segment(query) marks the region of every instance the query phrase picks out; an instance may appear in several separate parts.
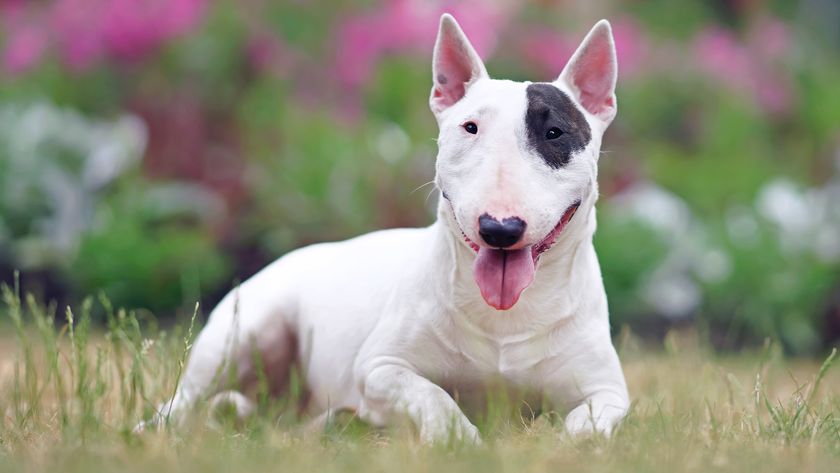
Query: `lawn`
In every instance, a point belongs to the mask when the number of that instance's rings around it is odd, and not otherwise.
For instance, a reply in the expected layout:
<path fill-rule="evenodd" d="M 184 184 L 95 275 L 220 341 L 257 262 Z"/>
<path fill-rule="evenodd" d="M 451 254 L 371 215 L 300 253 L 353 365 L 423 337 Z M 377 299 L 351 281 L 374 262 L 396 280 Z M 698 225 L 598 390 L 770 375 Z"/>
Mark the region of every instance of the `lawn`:
<path fill-rule="evenodd" d="M 286 399 L 261 399 L 258 416 L 239 424 L 228 415 L 201 406 L 187 427 L 132 434 L 133 425 L 173 392 L 192 336 L 189 320 L 163 330 L 145 315 L 112 310 L 104 298 L 54 319 L 55 308 L 41 306 L 32 298 L 21 299 L 8 287 L 3 293 L 0 357 L 2 423 L 0 427 L 0 467 L 4 471 L 304 471 L 308 472 L 353 471 L 437 472 L 442 471 L 622 471 L 837 471 L 840 464 L 840 371 L 830 361 L 786 358 L 775 343 L 737 354 L 716 354 L 691 330 L 670 332 L 663 343 L 644 342 L 626 330 L 616 339 L 633 401 L 632 412 L 612 438 L 571 439 L 562 432 L 562 415 L 550 412 L 534 417 L 529 408 L 512 400 L 494 402 L 477 421 L 485 442 L 480 448 L 461 445 L 425 447 L 418 444 L 411 429 L 404 426 L 382 431 L 368 427 L 347 413 L 316 432 L 295 414 L 293 395 Z M 91 323 L 96 313 L 103 313 L 104 323 Z"/>

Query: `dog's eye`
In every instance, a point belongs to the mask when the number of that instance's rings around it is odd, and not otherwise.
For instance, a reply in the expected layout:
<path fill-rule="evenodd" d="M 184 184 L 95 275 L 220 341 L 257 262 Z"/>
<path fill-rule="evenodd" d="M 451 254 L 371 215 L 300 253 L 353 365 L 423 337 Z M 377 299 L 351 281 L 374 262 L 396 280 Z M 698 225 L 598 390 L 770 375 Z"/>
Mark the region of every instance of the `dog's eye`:
<path fill-rule="evenodd" d="M 468 122 L 463 125 L 463 127 L 468 133 L 473 134 L 477 134 L 478 130 L 478 129 L 477 125 L 473 122 Z"/>
<path fill-rule="evenodd" d="M 556 127 L 553 127 L 547 131 L 546 134 L 546 138 L 547 140 L 551 140 L 559 138 L 563 133 L 563 131 Z"/>

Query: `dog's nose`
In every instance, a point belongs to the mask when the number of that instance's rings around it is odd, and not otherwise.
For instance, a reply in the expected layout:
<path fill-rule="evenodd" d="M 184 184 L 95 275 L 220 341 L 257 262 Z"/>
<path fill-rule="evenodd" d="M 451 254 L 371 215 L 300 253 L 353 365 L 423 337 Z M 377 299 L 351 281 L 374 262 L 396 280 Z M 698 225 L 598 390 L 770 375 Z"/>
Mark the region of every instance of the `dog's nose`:
<path fill-rule="evenodd" d="M 526 222 L 517 217 L 513 217 L 505 218 L 500 222 L 493 217 L 485 213 L 479 217 L 479 233 L 483 240 L 489 245 L 496 248 L 505 248 L 513 245 L 518 242 L 524 233 L 526 226 Z"/>

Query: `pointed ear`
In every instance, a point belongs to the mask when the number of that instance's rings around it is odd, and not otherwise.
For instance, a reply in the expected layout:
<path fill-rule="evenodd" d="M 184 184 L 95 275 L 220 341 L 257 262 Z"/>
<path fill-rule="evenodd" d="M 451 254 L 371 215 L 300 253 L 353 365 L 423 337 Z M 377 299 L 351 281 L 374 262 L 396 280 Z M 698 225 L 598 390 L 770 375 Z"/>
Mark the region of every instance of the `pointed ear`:
<path fill-rule="evenodd" d="M 453 105 L 465 95 L 467 87 L 475 81 L 483 77 L 487 77 L 485 66 L 454 18 L 448 14 L 443 14 L 440 21 L 440 25 L 433 56 L 433 86 L 430 99 L 431 110 L 436 114 L 441 112 Z"/>
<path fill-rule="evenodd" d="M 601 20 L 592 28 L 567 64 L 557 80 L 564 82 L 575 95 L 577 100 L 585 109 L 605 122 L 610 123 L 616 114 L 617 108 L 615 89 L 617 77 L 617 63 L 615 46 L 609 21 Z"/>

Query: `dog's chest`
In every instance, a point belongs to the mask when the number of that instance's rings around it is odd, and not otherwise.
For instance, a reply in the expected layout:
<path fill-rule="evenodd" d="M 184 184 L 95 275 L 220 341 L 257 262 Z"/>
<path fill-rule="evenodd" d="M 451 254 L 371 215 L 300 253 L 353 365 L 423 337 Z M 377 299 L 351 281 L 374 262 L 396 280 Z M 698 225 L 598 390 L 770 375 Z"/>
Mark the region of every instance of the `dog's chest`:
<path fill-rule="evenodd" d="M 549 337 L 545 334 L 503 337 L 467 336 L 461 340 L 459 357 L 461 365 L 455 371 L 459 373 L 454 383 L 482 384 L 490 380 L 497 380 L 523 387 L 534 387 L 539 385 L 539 365 L 549 353 Z"/>
<path fill-rule="evenodd" d="M 507 340 L 503 342 L 479 338 L 470 338 L 469 343 L 463 346 L 458 357 L 459 361 L 439 382 L 442 387 L 453 396 L 463 408 L 482 410 L 492 399 L 519 402 L 532 406 L 540 406 L 544 395 L 544 387 L 540 377 L 541 365 L 547 351 L 547 347 L 543 336 L 526 340 Z"/>

